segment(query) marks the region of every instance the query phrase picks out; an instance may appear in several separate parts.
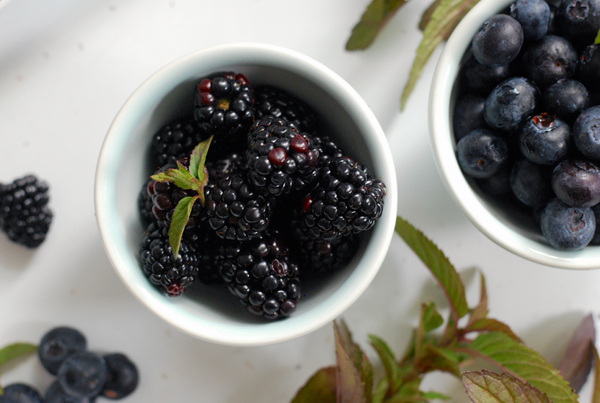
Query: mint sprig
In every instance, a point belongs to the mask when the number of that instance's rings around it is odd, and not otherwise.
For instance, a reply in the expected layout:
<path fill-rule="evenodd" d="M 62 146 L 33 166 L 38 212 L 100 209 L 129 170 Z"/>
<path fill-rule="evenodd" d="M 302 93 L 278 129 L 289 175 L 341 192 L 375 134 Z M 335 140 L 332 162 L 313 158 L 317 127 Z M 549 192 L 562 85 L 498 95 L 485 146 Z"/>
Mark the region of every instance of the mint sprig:
<path fill-rule="evenodd" d="M 8 345 L 0 349 L 0 369 L 6 365 L 14 363 L 31 355 L 37 352 L 37 345 L 29 343 L 17 342 Z M 3 395 L 3 390 L 0 384 L 0 395 Z"/>
<path fill-rule="evenodd" d="M 169 242 L 174 258 L 178 255 L 184 230 L 189 220 L 195 202 L 199 200 L 202 206 L 205 207 L 204 188 L 208 181 L 208 171 L 205 166 L 207 154 L 213 137 L 212 135 L 210 138 L 198 144 L 193 150 L 190 155 L 190 163 L 187 169 L 177 161 L 177 168 L 172 168 L 165 171 L 152 175 L 151 178 L 158 182 L 172 182 L 178 187 L 185 190 L 191 190 L 197 193 L 192 196 L 185 197 L 180 200 L 174 210 L 168 234 L 169 236 Z"/>

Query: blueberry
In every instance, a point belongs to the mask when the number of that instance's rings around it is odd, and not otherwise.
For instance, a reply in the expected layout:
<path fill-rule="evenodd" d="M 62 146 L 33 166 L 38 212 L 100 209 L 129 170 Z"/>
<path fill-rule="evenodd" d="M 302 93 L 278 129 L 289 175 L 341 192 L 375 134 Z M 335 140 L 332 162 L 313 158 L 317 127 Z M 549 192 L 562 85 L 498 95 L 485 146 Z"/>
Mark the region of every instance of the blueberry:
<path fill-rule="evenodd" d="M 484 111 L 484 117 L 487 123 L 493 128 L 514 131 L 519 127 L 523 120 L 533 113 L 536 109 L 539 103 L 540 93 L 536 86 L 528 79 L 521 77 L 514 77 L 506 80 L 496 86 L 486 99 Z"/>
<path fill-rule="evenodd" d="M 42 403 L 43 401 L 41 396 L 38 391 L 34 388 L 26 384 L 20 383 L 15 383 L 4 387 L 2 396 L 0 394 L 0 403 Z"/>
<path fill-rule="evenodd" d="M 506 65 L 516 58 L 521 48 L 524 39 L 523 30 L 519 22 L 509 15 L 501 14 L 497 14 L 487 19 L 481 26 L 474 36 L 472 42 L 473 55 L 478 62 L 487 66 L 493 67 Z"/>
<path fill-rule="evenodd" d="M 485 193 L 491 196 L 498 197 L 506 195 L 511 194 L 510 181 L 510 169 L 508 166 L 488 178 L 477 179 L 476 182 L 480 190 Z"/>
<path fill-rule="evenodd" d="M 582 160 L 569 160 L 563 161 L 555 167 L 552 177 L 552 188 L 557 197 L 567 204 L 577 207 L 590 207 L 600 203 L 600 168 L 595 164 L 591 162 Z"/>
<path fill-rule="evenodd" d="M 45 396 L 45 403 L 92 403 L 96 400 L 93 397 L 92 399 L 75 397 L 67 394 L 63 389 L 58 380 L 55 380 L 46 391 Z"/>
<path fill-rule="evenodd" d="M 543 0 L 518 0 L 510 5 L 510 15 L 520 23 L 523 30 L 524 36 L 525 39 L 534 40 L 540 39 L 547 33 L 550 20 L 550 6 Z"/>
<path fill-rule="evenodd" d="M 521 151 L 524 156 L 533 162 L 544 165 L 553 165 L 566 158 L 569 150 L 570 134 L 570 128 L 565 122 L 546 113 L 534 116 L 525 121 L 519 132 L 519 146 Z"/>
<path fill-rule="evenodd" d="M 461 78 L 465 86 L 474 92 L 482 95 L 487 96 L 492 89 L 501 82 L 509 78 L 510 76 L 510 70 L 509 65 L 504 65 L 492 67 L 481 64 L 473 57 L 471 52 L 471 55 L 461 67 Z"/>
<path fill-rule="evenodd" d="M 587 89 L 581 82 L 571 79 L 564 79 L 558 81 L 547 88 L 542 95 L 542 102 L 546 111 L 557 115 L 563 119 L 571 121 L 575 119 L 582 111 L 588 107 L 589 103 L 589 94 Z"/>
<path fill-rule="evenodd" d="M 561 28 L 566 35 L 580 42 L 587 43 L 592 43 L 600 27 L 600 0 L 562 0 L 558 9 L 558 21 Z"/>
<path fill-rule="evenodd" d="M 594 44 L 586 47 L 581 54 L 576 72 L 576 78 L 584 84 L 589 90 L 596 91 L 600 90 L 600 45 Z"/>
<path fill-rule="evenodd" d="M 100 356 L 94 353 L 85 351 L 72 354 L 67 358 L 59 368 L 58 377 L 60 384 L 66 393 L 73 396 L 83 398 L 83 397 L 92 398 L 98 395 L 104 386 L 108 378 L 108 369 L 105 360 Z"/>
<path fill-rule="evenodd" d="M 473 94 L 465 94 L 458 99 L 454 108 L 453 117 L 453 126 L 455 139 L 457 141 L 471 132 L 476 129 L 480 129 L 488 127 L 483 116 L 483 114 L 485 103 L 485 98 L 481 96 Z"/>
<path fill-rule="evenodd" d="M 589 243 L 594 235 L 596 226 L 596 220 L 593 211 L 588 207 L 576 207 L 570 206 L 559 199 L 555 197 L 546 207 L 543 211 L 541 218 L 541 231 L 547 242 L 555 248 L 559 250 L 569 251 L 582 249 Z"/>
<path fill-rule="evenodd" d="M 586 157 L 593 160 L 600 160 L 600 106 L 593 106 L 583 111 L 576 120 L 572 128 L 572 138 L 577 149 Z"/>
<path fill-rule="evenodd" d="M 592 245 L 600 245 L 600 226 L 596 225 L 596 230 L 595 228 L 594 234 L 589 244 Z M 600 219 L 600 204 L 595 206 L 591 207 L 592 212 L 593 211 L 596 221 L 597 224 Z"/>
<path fill-rule="evenodd" d="M 136 388 L 138 384 L 138 372 L 134 363 L 126 356 L 120 353 L 105 355 L 104 358 L 108 367 L 108 379 L 100 394 L 109 399 L 116 400 L 121 399 L 131 394 Z"/>
<path fill-rule="evenodd" d="M 576 50 L 568 40 L 562 37 L 554 35 L 546 35 L 540 40 L 532 43 L 523 51 L 522 66 L 526 77 L 534 81 L 539 88 L 544 88 L 552 84 L 561 79 L 570 78 L 574 76 L 577 66 L 578 58 Z"/>
<path fill-rule="evenodd" d="M 85 351 L 87 343 L 84 335 L 77 330 L 69 327 L 57 327 L 46 333 L 42 338 L 39 346 L 38 353 L 41 363 L 47 371 L 54 375 L 56 375 L 61 364 L 68 356 L 76 352 Z"/>
<path fill-rule="evenodd" d="M 543 207 L 554 197 L 551 185 L 551 173 L 548 167 L 534 163 L 525 158 L 522 158 L 514 163 L 510 175 L 510 186 L 513 193 L 518 200 L 528 207 Z"/>
<path fill-rule="evenodd" d="M 508 158 L 508 146 L 504 140 L 489 130 L 483 129 L 479 129 L 473 131 L 469 134 L 461 139 L 457 144 L 457 157 L 459 165 L 464 173 L 469 176 L 476 178 L 483 178 L 492 176 L 500 170 L 505 164 Z"/>

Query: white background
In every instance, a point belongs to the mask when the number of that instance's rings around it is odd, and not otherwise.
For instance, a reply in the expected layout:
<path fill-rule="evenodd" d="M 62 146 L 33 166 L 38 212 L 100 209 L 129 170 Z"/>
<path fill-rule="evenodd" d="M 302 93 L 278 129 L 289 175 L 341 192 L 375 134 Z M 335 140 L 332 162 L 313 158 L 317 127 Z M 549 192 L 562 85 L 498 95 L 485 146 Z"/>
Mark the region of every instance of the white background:
<path fill-rule="evenodd" d="M 334 363 L 333 336 L 331 324 L 299 339 L 272 346 L 244 348 L 216 345 L 197 340 L 163 323 L 136 300 L 119 280 L 105 254 L 94 217 L 93 190 L 96 161 L 108 126 L 129 95 L 153 72 L 182 55 L 214 45 L 244 41 L 270 43 L 297 50 L 328 66 L 351 84 L 369 104 L 384 129 L 394 156 L 399 184 L 399 214 L 413 223 L 440 246 L 464 277 L 471 306 L 477 302 L 479 286 L 475 266 L 487 276 L 491 315 L 509 324 L 526 343 L 556 365 L 576 325 L 589 311 L 596 315 L 600 304 L 600 271 L 568 271 L 541 266 L 516 257 L 488 240 L 464 217 L 445 191 L 431 155 L 427 124 L 427 107 L 429 86 L 440 48 L 429 61 L 404 111 L 400 112 L 399 97 L 421 36 L 416 24 L 429 1 L 412 0 L 393 18 L 370 49 L 360 52 L 345 52 L 344 44 L 367 4 L 367 0 L 0 0 L 0 182 L 7 182 L 31 172 L 50 182 L 54 220 L 47 241 L 34 252 L 17 245 L 0 234 L 0 345 L 18 341 L 38 342 L 44 332 L 57 325 L 71 325 L 84 331 L 91 349 L 101 352 L 125 352 L 140 367 L 141 384 L 127 402 L 289 402 L 299 387 L 320 367 Z M 377 277 L 366 292 L 342 317 L 373 362 L 378 362 L 366 336 L 374 333 L 387 341 L 397 356 L 404 350 L 422 302 L 435 301 L 442 309 L 446 304 L 439 289 L 415 255 L 396 237 Z M 26 381 L 44 389 L 52 380 L 33 358 L 0 375 L 0 382 Z M 424 388 L 451 394 L 456 402 L 468 401 L 457 379 L 437 374 L 426 377 Z M 589 383 L 580 401 L 589 401 Z"/>

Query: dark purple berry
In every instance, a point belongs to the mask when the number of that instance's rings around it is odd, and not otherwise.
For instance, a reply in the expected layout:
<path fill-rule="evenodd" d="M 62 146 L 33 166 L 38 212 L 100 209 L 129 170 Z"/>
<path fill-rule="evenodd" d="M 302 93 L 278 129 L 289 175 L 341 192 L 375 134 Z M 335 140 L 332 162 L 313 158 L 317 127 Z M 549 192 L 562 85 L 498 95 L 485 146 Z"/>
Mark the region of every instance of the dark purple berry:
<path fill-rule="evenodd" d="M 104 386 L 108 378 L 108 370 L 106 362 L 100 355 L 90 352 L 79 352 L 71 355 L 63 362 L 59 369 L 58 375 L 58 379 L 64 391 L 70 395 L 81 398 L 92 398 L 98 395 Z"/>
<path fill-rule="evenodd" d="M 600 0 L 562 0 L 558 8 L 558 22 L 563 32 L 569 37 L 579 42 L 588 43 L 592 43 L 600 28 Z"/>
<path fill-rule="evenodd" d="M 511 131 L 516 130 L 526 118 L 534 112 L 538 106 L 540 95 L 538 88 L 532 82 L 525 78 L 521 77 L 514 77 L 506 80 L 494 88 L 486 100 L 484 112 L 484 117 L 487 123 L 493 128 Z"/>
<path fill-rule="evenodd" d="M 600 90 L 600 44 L 593 44 L 586 47 L 581 54 L 576 72 L 576 78 L 580 81 L 591 91 L 596 91 Z"/>
<path fill-rule="evenodd" d="M 522 62 L 522 66 L 525 76 L 530 79 L 540 88 L 544 88 L 562 79 L 572 78 L 576 71 L 578 59 L 576 50 L 568 40 L 562 37 L 554 35 L 547 35 L 538 41 L 532 43 L 524 50 Z"/>
<path fill-rule="evenodd" d="M 42 397 L 38 391 L 33 387 L 29 385 L 21 383 L 14 383 L 4 387 L 2 396 L 0 394 L 0 403 L 43 403 Z"/>
<path fill-rule="evenodd" d="M 570 128 L 565 122 L 552 115 L 543 112 L 542 114 L 533 116 L 524 123 L 519 132 L 519 144 L 522 154 L 527 158 L 533 162 L 544 165 L 554 165 L 567 157 L 569 151 L 570 135 Z"/>
<path fill-rule="evenodd" d="M 577 207 L 590 207 L 600 203 L 600 168 L 595 164 L 591 162 L 582 160 L 565 160 L 556 166 L 553 172 L 552 181 L 552 188 L 557 197 L 567 204 Z"/>
<path fill-rule="evenodd" d="M 486 129 L 479 129 L 473 131 L 461 139 L 457 144 L 457 157 L 460 168 L 465 174 L 475 178 L 484 178 L 492 176 L 501 170 L 508 160 L 508 147 L 505 141 L 491 131 Z"/>
<path fill-rule="evenodd" d="M 103 356 L 108 369 L 108 378 L 101 393 L 105 398 L 113 400 L 118 400 L 128 396 L 137 388 L 139 377 L 136 365 L 125 355 L 121 353 L 114 353 Z"/>
<path fill-rule="evenodd" d="M 487 66 L 493 67 L 507 65 L 518 55 L 524 40 L 523 30 L 519 22 L 509 15 L 501 14 L 497 14 L 487 19 L 481 26 L 473 38 L 472 45 L 473 55 L 478 62 Z"/>
<path fill-rule="evenodd" d="M 469 93 L 468 93 L 458 99 L 455 106 L 453 116 L 453 128 L 456 141 L 458 141 L 465 136 L 474 130 L 487 128 L 488 126 L 483 116 L 483 114 L 485 103 L 485 97 Z"/>
<path fill-rule="evenodd" d="M 516 198 L 525 205 L 533 208 L 545 206 L 554 196 L 551 186 L 551 174 L 549 167 L 534 163 L 524 158 L 515 162 L 511 170 L 510 179 L 510 183 L 511 189 Z"/>
<path fill-rule="evenodd" d="M 578 81 L 570 79 L 566 79 L 558 81 L 547 88 L 542 95 L 543 106 L 547 112 L 558 115 L 563 120 L 573 121 L 582 111 L 588 107 L 589 103 L 589 96 L 588 91 L 584 85 Z"/>
<path fill-rule="evenodd" d="M 510 5 L 510 15 L 520 23 L 524 34 L 524 38 L 530 40 L 537 40 L 543 37 L 547 33 L 550 20 L 550 6 L 543 0 L 518 0 Z"/>
<path fill-rule="evenodd" d="M 85 351 L 87 344 L 85 336 L 79 331 L 73 328 L 66 326 L 54 328 L 46 333 L 41 339 L 38 350 L 38 355 L 41 363 L 49 373 L 56 375 L 60 366 L 68 356 L 74 353 Z"/>
<path fill-rule="evenodd" d="M 572 207 L 557 198 L 551 201 L 545 208 L 542 213 L 541 220 L 541 231 L 547 242 L 555 248 L 559 250 L 569 251 L 582 249 L 589 243 L 594 235 L 596 226 L 595 216 L 592 210 L 588 207 Z"/>
<path fill-rule="evenodd" d="M 576 120 L 572 128 L 572 138 L 577 149 L 586 157 L 595 161 L 600 161 L 600 106 L 592 106 L 582 112 Z"/>
<path fill-rule="evenodd" d="M 461 68 L 461 75 L 462 83 L 468 88 L 474 92 L 483 96 L 487 96 L 492 89 L 501 82 L 509 78 L 510 76 L 510 70 L 509 65 L 504 65 L 492 67 L 480 63 L 471 55 Z"/>

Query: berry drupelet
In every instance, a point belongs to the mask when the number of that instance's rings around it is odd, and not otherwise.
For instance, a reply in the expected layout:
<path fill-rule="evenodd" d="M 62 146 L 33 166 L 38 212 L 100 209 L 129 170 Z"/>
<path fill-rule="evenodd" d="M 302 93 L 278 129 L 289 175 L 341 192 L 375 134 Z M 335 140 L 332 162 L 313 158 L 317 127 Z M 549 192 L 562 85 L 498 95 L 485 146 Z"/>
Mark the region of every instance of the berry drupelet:
<path fill-rule="evenodd" d="M 283 119 L 265 118 L 256 122 L 248 136 L 248 147 L 246 153 L 250 182 L 258 189 L 276 196 L 288 193 L 293 190 L 300 190 L 308 184 L 314 181 L 317 162 L 319 158 L 319 154 L 312 141 L 307 135 L 300 132 L 293 126 Z"/>
<path fill-rule="evenodd" d="M 356 254 L 358 250 L 360 237 L 352 234 L 349 236 L 344 236 L 333 242 L 321 241 L 309 241 L 301 242 L 301 247 L 299 253 L 299 258 L 302 263 L 303 273 L 302 271 L 303 278 L 317 278 L 334 272 L 346 266 Z"/>
<path fill-rule="evenodd" d="M 192 118 L 185 120 L 179 120 L 163 127 L 154 135 L 151 146 L 151 152 L 157 163 L 159 168 L 177 160 L 188 157 L 190 153 L 196 145 L 210 137 L 210 131 L 197 124 Z"/>
<path fill-rule="evenodd" d="M 295 126 L 301 132 L 312 134 L 315 132 L 317 119 L 315 114 L 311 108 L 306 104 L 288 93 L 276 87 L 265 85 L 255 88 L 255 97 L 256 99 L 254 108 L 255 114 L 257 120 L 268 117 L 285 119 L 291 124 Z"/>
<path fill-rule="evenodd" d="M 36 248 L 44 241 L 52 221 L 53 215 L 48 206 L 49 198 L 48 192 L 49 188 L 48 184 L 33 175 L 28 175 L 22 178 L 16 179 L 12 183 L 5 185 L 0 184 L 0 228 L 6 233 L 10 240 L 30 248 Z"/>
<path fill-rule="evenodd" d="M 187 286 L 193 282 L 198 272 L 198 257 L 193 243 L 188 242 L 185 236 L 182 239 L 177 257 L 174 257 L 169 243 L 168 226 L 163 222 L 151 223 L 142 240 L 139 251 L 139 256 L 143 271 L 152 284 L 170 296 L 177 296 L 182 294 Z"/>

